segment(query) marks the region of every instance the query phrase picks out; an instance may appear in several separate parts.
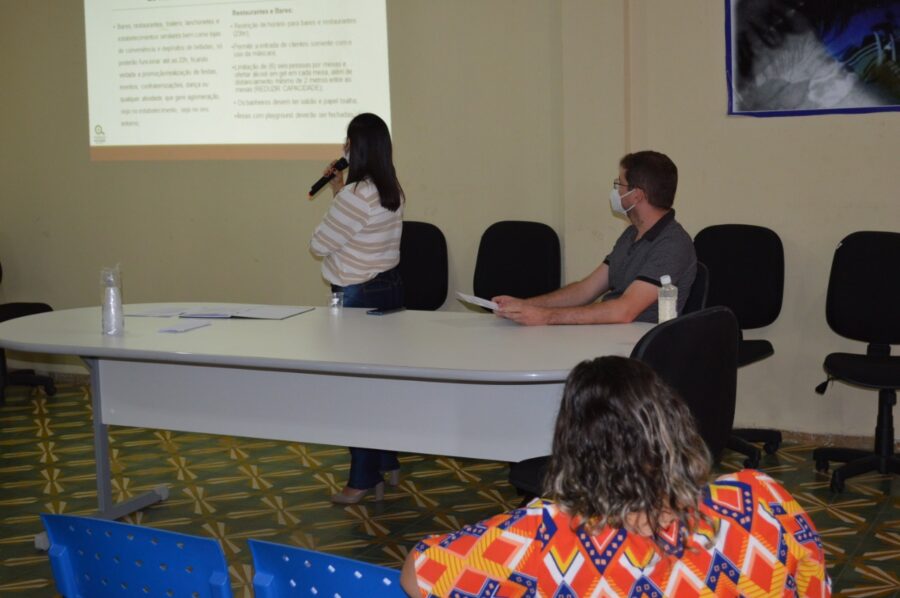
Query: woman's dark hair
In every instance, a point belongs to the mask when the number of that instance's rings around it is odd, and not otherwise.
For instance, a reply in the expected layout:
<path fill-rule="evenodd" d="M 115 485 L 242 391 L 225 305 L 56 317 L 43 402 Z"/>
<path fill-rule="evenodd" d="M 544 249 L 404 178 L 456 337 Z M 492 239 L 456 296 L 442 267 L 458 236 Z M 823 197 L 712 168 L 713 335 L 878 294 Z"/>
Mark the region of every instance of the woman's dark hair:
<path fill-rule="evenodd" d="M 660 539 L 662 513 L 670 513 L 681 522 L 684 535 L 694 532 L 698 522 L 697 506 L 710 471 L 710 453 L 697 431 L 693 417 L 685 403 L 646 364 L 632 359 L 608 356 L 580 363 L 568 376 L 556 423 L 552 453 L 545 481 L 545 494 L 594 533 L 606 527 L 626 528 L 630 515 L 645 515 L 654 539 Z"/>
<path fill-rule="evenodd" d="M 392 159 L 392 143 L 387 126 L 381 118 L 371 113 L 362 113 L 353 118 L 348 126 L 347 135 L 349 142 L 349 170 L 347 183 L 357 183 L 367 178 L 373 182 L 379 192 L 381 206 L 391 211 L 397 211 L 403 200 L 403 190 L 397 178 Z"/>

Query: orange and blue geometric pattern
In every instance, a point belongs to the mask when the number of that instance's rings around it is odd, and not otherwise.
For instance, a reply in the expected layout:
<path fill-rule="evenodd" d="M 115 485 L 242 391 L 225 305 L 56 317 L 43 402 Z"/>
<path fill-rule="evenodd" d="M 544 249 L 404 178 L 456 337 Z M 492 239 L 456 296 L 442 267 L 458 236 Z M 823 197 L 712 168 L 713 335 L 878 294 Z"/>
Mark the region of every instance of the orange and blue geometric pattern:
<path fill-rule="evenodd" d="M 696 531 L 686 539 L 677 521 L 664 531 L 658 542 L 622 529 L 606 528 L 592 535 L 552 502 L 538 499 L 527 506 L 446 535 L 428 538 L 416 545 L 416 570 L 423 598 L 447 596 L 465 598 L 548 596 L 573 598 L 617 596 L 659 598 L 666 596 L 704 597 L 711 596 L 831 596 L 831 586 L 826 574 L 822 544 L 811 520 L 789 493 L 769 477 L 756 471 L 747 470 L 721 477 L 706 487 L 698 510 L 703 514 Z"/>

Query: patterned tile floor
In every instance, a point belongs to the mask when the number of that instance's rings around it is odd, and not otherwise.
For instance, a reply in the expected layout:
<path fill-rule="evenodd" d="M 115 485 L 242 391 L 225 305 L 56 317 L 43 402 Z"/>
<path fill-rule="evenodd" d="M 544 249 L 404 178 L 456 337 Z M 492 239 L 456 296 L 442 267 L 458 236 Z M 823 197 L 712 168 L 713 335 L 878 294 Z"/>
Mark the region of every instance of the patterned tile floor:
<path fill-rule="evenodd" d="M 341 487 L 349 464 L 345 448 L 130 428 L 113 428 L 110 436 L 116 499 L 127 498 L 160 484 L 170 485 L 170 499 L 131 517 L 130 522 L 219 538 L 228 557 L 235 596 L 250 596 L 252 572 L 246 538 L 253 537 L 304 546 L 398 568 L 411 544 L 426 534 L 454 529 L 516 505 L 518 498 L 506 482 L 507 468 L 503 463 L 418 455 L 402 455 L 403 480 L 379 505 L 369 498 L 358 506 L 333 507 L 327 497 Z M 91 513 L 96 503 L 90 407 L 87 387 L 69 384 L 50 399 L 31 389 L 11 389 L 0 409 L 0 595 L 56 596 L 47 557 L 33 548 L 33 535 L 41 530 L 39 512 Z M 900 481 L 895 477 L 869 475 L 850 481 L 843 495 L 831 495 L 827 476 L 815 472 L 811 460 L 811 446 L 787 445 L 775 456 L 765 456 L 762 468 L 785 485 L 810 512 L 825 543 L 836 596 L 900 596 Z M 728 453 L 719 469 L 726 472 L 740 467 L 741 457 Z"/>

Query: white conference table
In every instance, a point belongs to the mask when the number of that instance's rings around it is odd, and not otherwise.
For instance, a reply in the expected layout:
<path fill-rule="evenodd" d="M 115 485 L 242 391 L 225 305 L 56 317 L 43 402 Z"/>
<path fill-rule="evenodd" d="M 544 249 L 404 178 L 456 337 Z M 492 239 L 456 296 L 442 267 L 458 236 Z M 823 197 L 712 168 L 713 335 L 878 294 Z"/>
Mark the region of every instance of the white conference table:
<path fill-rule="evenodd" d="M 125 334 L 117 338 L 100 335 L 100 308 L 81 308 L 43 313 L 0 323 L 0 347 L 21 351 L 80 356 L 90 368 L 97 470 L 99 517 L 118 518 L 162 499 L 168 494 L 164 486 L 125 503 L 112 504 L 106 425 L 116 425 L 372 448 L 507 461 L 516 461 L 549 453 L 557 409 L 565 376 L 581 360 L 602 355 L 627 356 L 651 324 L 545 327 L 524 327 L 487 313 L 406 311 L 382 316 L 366 315 L 364 309 L 345 308 L 336 316 L 324 307 L 283 320 L 215 319 L 210 326 L 176 334 L 160 333 L 161 329 L 178 322 L 175 318 L 125 317 Z M 126 305 L 126 313 L 164 305 Z"/>

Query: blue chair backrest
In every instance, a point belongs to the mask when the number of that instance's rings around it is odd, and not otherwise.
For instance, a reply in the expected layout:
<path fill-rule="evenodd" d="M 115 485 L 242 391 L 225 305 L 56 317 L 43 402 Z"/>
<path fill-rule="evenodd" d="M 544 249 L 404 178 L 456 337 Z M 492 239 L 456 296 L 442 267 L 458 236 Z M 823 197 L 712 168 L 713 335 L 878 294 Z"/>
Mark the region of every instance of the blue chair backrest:
<path fill-rule="evenodd" d="M 215 540 L 112 521 L 77 516 L 41 514 L 50 542 L 49 555 L 57 589 L 66 598 L 103 598 L 109 596 L 187 596 L 197 598 L 228 598 L 232 596 L 227 566 L 220 544 Z"/>
<path fill-rule="evenodd" d="M 291 596 L 307 596 L 319 598 L 351 598 L 358 597 L 377 598 L 403 597 L 407 596 L 400 586 L 400 571 L 393 569 L 301 548 L 250 539 L 249 543 L 254 563 L 255 573 L 253 581 L 255 596 L 263 598 L 279 598 Z"/>

